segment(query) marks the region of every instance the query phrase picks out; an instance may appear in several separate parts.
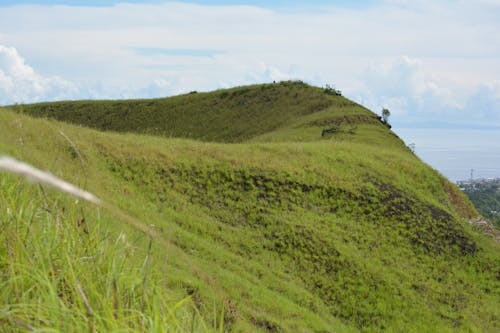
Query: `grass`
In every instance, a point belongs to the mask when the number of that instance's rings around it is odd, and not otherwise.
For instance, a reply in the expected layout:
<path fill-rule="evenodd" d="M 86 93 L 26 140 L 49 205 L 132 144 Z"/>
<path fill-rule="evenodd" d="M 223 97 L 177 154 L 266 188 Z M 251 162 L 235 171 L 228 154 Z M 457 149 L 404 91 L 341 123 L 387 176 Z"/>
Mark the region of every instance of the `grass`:
<path fill-rule="evenodd" d="M 309 86 L 299 81 L 286 81 L 282 83 L 241 87 L 208 93 L 189 94 L 163 99 L 128 100 L 118 101 L 73 101 L 14 106 L 13 109 L 38 117 L 47 117 L 107 131 L 130 132 L 171 137 L 180 137 L 206 141 L 229 142 L 241 142 L 292 125 L 298 125 L 297 120 L 334 106 L 343 110 L 337 116 L 355 115 L 364 109 L 343 97 L 327 95 L 322 89 Z M 331 112 L 328 120 L 332 121 Z"/>
<path fill-rule="evenodd" d="M 297 83 L 285 83 L 182 96 L 167 100 L 124 102 L 71 102 L 75 105 L 91 105 L 97 112 L 101 106 L 120 104 L 111 114 L 120 114 L 121 107 L 145 103 L 186 106 L 185 117 L 172 133 L 156 136 L 128 133 L 133 131 L 146 132 L 131 123 L 112 130 L 127 133 L 109 133 L 0 110 L 0 152 L 26 161 L 90 191 L 122 213 L 99 208 L 0 173 L 2 239 L 0 243 L 2 286 L 1 319 L 9 330 L 22 330 L 22 323 L 38 328 L 62 331 L 164 331 L 220 330 L 239 332 L 359 332 L 466 332 L 499 330 L 500 261 L 498 244 L 466 222 L 478 214 L 459 189 L 419 159 L 369 111 L 338 96 Z M 239 129 L 225 131 L 222 119 L 208 126 L 193 121 L 212 109 L 207 101 L 222 100 L 221 94 L 236 104 L 250 101 L 256 119 L 237 122 L 229 116 L 225 122 Z M 273 105 L 287 116 L 275 115 L 258 104 L 272 93 L 277 93 Z M 128 217 L 154 230 L 159 239 L 150 242 L 149 236 L 126 221 Z M 67 103 L 46 104 L 43 108 L 54 107 L 71 122 L 79 122 L 61 107 Z M 288 114 L 283 106 L 291 104 L 296 93 L 307 98 Z M 311 103 L 325 99 L 330 105 L 309 113 Z M 33 113 L 40 105 L 24 106 L 24 113 Z M 337 128 L 333 135 L 321 136 L 322 129 Z M 78 225 L 84 216 L 88 234 Z M 83 126 L 102 128 L 90 121 Z M 155 117 L 157 126 L 166 124 Z M 82 112 L 92 117 L 94 110 Z"/>
<path fill-rule="evenodd" d="M 203 323 L 190 297 L 177 298 L 170 296 L 162 277 L 164 271 L 159 262 L 155 264 L 148 259 L 151 254 L 141 248 L 138 241 L 128 239 L 126 230 L 117 233 L 105 225 L 111 222 L 109 216 L 103 215 L 99 210 L 55 193 L 46 192 L 41 188 L 9 176 L 1 176 L 2 199 L 0 218 L 2 222 L 0 273 L 2 277 L 0 285 L 0 297 L 2 301 L 0 312 L 1 332 L 40 331 L 83 332 L 122 331 L 188 331 L 191 320 L 199 327 Z M 96 219 L 103 224 L 95 224 Z"/>

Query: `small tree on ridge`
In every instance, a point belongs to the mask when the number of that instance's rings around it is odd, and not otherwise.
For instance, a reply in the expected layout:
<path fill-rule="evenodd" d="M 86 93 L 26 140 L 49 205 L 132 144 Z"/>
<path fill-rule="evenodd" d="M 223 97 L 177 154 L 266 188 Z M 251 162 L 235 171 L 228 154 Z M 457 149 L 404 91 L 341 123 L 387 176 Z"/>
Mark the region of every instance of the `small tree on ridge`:
<path fill-rule="evenodd" d="M 391 113 L 388 108 L 383 108 L 382 111 L 382 122 L 385 122 L 383 123 L 388 124 L 388 119 L 391 114 Z"/>

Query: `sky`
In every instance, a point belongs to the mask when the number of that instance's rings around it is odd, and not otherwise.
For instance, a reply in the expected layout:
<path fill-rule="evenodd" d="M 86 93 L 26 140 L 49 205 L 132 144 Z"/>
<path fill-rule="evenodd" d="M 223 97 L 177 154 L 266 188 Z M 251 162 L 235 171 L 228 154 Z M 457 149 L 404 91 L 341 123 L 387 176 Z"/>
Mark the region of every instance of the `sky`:
<path fill-rule="evenodd" d="M 139 1 L 94 0 L 90 1 L 0 0 L 0 105 L 71 99 L 108 99 L 170 96 L 195 90 L 206 91 L 240 85 L 292 79 L 300 79 L 317 86 L 329 84 L 342 91 L 344 95 L 379 113 L 382 108 L 390 108 L 393 129 L 430 129 L 500 131 L 500 0 L 413 0 L 395 0 L 333 1 L 311 0 L 267 1 L 259 0 Z M 500 143 L 492 152 L 500 155 Z"/>

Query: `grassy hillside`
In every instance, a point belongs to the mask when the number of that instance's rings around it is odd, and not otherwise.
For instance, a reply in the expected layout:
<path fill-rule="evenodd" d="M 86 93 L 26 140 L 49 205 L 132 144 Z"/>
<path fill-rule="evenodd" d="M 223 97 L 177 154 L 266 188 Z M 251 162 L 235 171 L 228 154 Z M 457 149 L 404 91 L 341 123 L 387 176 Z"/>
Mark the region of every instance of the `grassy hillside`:
<path fill-rule="evenodd" d="M 115 101 L 74 101 L 15 106 L 14 109 L 36 117 L 46 117 L 107 131 L 130 132 L 171 137 L 188 138 L 205 141 L 228 142 L 241 142 L 287 128 L 295 129 L 306 127 L 324 127 L 330 125 L 366 123 L 378 122 L 376 116 L 360 106 L 342 97 L 325 93 L 324 89 L 309 86 L 299 81 L 286 81 L 276 84 L 271 84 L 241 87 L 208 93 L 193 93 L 169 98 Z M 320 113 L 325 110 L 329 110 L 327 114 Z M 284 141 L 290 141 L 288 134 Z"/>
<path fill-rule="evenodd" d="M 155 133 L 161 136 L 109 133 L 0 110 L 0 154 L 8 154 L 90 190 L 115 209 L 108 210 L 80 202 L 61 194 L 0 172 L 0 222 L 4 231 L 0 236 L 0 323 L 0 331 L 22 331 L 28 325 L 38 329 L 53 328 L 60 331 L 135 331 L 334 332 L 458 332 L 492 332 L 500 330 L 499 245 L 466 222 L 477 213 L 459 189 L 413 155 L 371 112 L 339 96 L 327 95 L 320 89 L 292 82 L 181 96 L 162 100 L 115 102 L 66 102 L 23 106 L 23 113 L 52 117 L 90 127 L 123 132 Z M 130 220 L 141 222 L 154 235 L 152 239 L 130 224 Z M 225 103 L 217 117 L 214 102 Z M 332 133 L 322 136 L 322 130 L 333 128 Z"/>

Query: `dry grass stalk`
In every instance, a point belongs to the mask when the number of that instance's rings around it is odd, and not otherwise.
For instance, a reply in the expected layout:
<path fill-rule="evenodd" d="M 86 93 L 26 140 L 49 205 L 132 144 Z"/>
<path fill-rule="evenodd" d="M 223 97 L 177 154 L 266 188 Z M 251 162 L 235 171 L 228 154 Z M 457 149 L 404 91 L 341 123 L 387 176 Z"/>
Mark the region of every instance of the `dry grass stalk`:
<path fill-rule="evenodd" d="M 101 205 L 101 200 L 94 195 L 58 178 L 50 173 L 37 169 L 25 163 L 10 157 L 4 156 L 0 156 L 0 169 L 9 172 L 20 175 L 33 182 L 50 186 L 81 199 L 85 200 L 98 205 Z"/>

